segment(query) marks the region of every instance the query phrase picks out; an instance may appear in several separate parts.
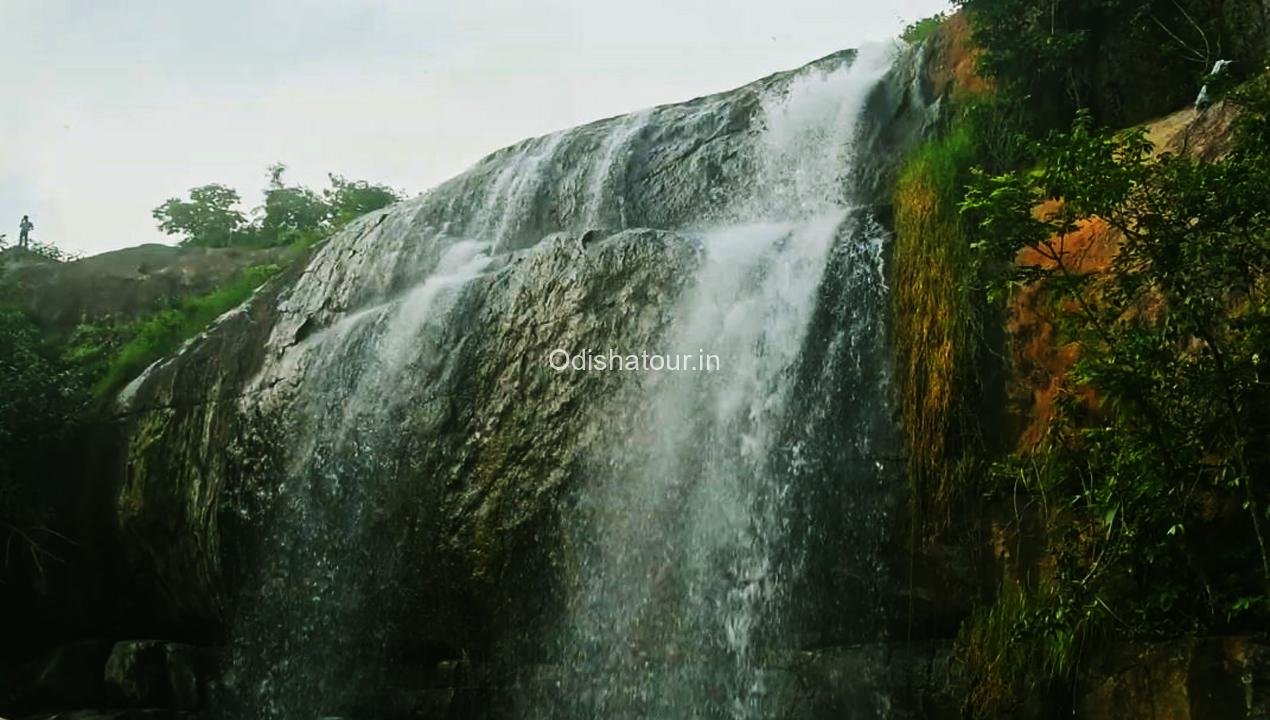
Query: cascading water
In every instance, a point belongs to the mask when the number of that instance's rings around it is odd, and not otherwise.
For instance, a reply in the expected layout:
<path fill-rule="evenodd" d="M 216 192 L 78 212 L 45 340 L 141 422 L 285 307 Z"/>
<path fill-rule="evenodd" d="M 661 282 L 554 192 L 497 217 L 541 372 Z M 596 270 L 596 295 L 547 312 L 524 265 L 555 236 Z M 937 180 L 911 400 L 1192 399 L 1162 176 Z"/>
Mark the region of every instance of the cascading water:
<path fill-rule="evenodd" d="M 465 240 L 450 246 L 424 281 L 400 295 L 361 310 L 315 334 L 292 361 L 303 363 L 303 393 L 288 418 L 287 435 L 294 444 L 276 490 L 277 506 L 266 540 L 266 560 L 251 594 L 243 603 L 247 611 L 234 643 L 238 713 L 261 718 L 319 717 L 322 709 L 343 708 L 355 700 L 358 683 L 372 684 L 385 629 L 375 618 L 375 596 L 394 568 L 374 551 L 367 537 L 375 500 L 383 494 L 398 439 L 393 435 L 404 411 L 403 375 L 424 372 L 419 359 L 436 356 L 426 348 L 442 341 L 440 326 L 463 284 L 476 277 L 491 263 L 486 244 Z"/>
<path fill-rule="evenodd" d="M 845 272 L 876 280 L 881 274 L 881 230 L 853 213 L 850 181 L 859 121 L 868 98 L 892 64 L 887 47 L 864 51 L 851 65 L 802 75 L 766 94 L 749 145 L 755 174 L 710 226 L 697 229 L 705 258 L 688 293 L 679 301 L 666 345 L 669 353 L 705 351 L 721 358 L 717 374 L 672 373 L 653 380 L 637 422 L 648 424 L 646 440 L 613 446 L 610 471 L 598 473 L 582 492 L 574 534 L 582 559 L 570 627 L 565 630 L 561 655 L 572 701 L 543 707 L 543 717 L 771 717 L 759 654 L 779 631 L 791 578 L 800 571 L 789 525 L 811 519 L 790 514 L 802 443 L 818 440 L 810 433 L 787 437 L 785 427 L 820 288 L 835 244 L 865 243 L 850 252 Z M 875 323 L 882 308 L 876 294 L 857 297 Z"/>
<path fill-rule="evenodd" d="M 520 717 L 773 717 L 782 701 L 771 675 L 783 652 L 850 636 L 851 620 L 820 621 L 840 606 L 815 591 L 823 575 L 847 576 L 854 622 L 869 625 L 868 594 L 881 593 L 876 553 L 886 510 L 883 459 L 893 443 L 887 385 L 884 261 L 885 235 L 857 191 L 870 104 L 892 72 L 896 47 L 885 46 L 831 57 L 728 93 L 607 120 L 514 145 L 426 195 L 361 220 L 322 247 L 282 298 L 261 368 L 241 402 L 242 414 L 277 418 L 290 444 L 275 485 L 257 489 L 261 558 L 240 601 L 227 704 L 238 717 L 311 718 L 340 714 L 392 716 L 397 706 L 378 696 L 401 619 L 393 615 L 411 560 L 400 539 L 447 509 L 418 509 L 406 531 L 387 520 L 406 480 L 451 464 L 461 468 L 431 482 L 455 489 L 455 514 L 479 524 L 510 502 L 468 478 L 484 478 L 482 458 L 515 450 L 492 444 L 508 408 L 462 394 L 465 374 L 480 371 L 479 353 L 507 351 L 471 328 L 496 326 L 521 295 L 543 286 L 546 298 L 577 292 L 583 276 L 537 277 L 534 260 L 572 252 L 577 269 L 598 261 L 588 249 L 550 234 L 649 228 L 675 232 L 696 265 L 675 268 L 684 288 L 654 313 L 665 322 L 656 347 L 623 347 L 619 351 L 718 356 L 718 372 L 664 372 L 624 378 L 582 415 L 600 418 L 577 433 L 591 439 L 559 457 L 568 466 L 555 509 L 563 559 L 548 563 L 559 599 L 539 638 L 541 671 L 520 676 L 513 706 Z M 498 374 L 507 394 L 548 374 L 545 357 L 515 358 L 517 374 Z M 477 428 L 448 446 L 413 458 L 421 436 L 459 426 Z M 610 306 L 608 326 L 620 336 L 629 314 Z M 553 316 L 543 328 L 572 321 Z"/>

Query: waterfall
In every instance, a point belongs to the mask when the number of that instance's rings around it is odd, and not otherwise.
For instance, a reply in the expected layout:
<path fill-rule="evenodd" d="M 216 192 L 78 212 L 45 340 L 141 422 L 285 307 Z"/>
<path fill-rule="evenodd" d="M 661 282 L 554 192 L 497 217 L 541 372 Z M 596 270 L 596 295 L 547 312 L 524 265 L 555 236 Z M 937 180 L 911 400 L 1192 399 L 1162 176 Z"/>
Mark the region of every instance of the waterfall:
<path fill-rule="evenodd" d="M 580 550 L 580 572 L 569 626 L 563 630 L 561 657 L 569 702 L 547 702 L 542 717 L 771 717 L 759 654 L 779 628 L 791 578 L 800 572 L 789 524 L 812 520 L 792 515 L 801 444 L 818 440 L 810 433 L 788 436 L 792 393 L 834 244 L 849 245 L 846 272 L 877 281 L 880 276 L 882 230 L 854 213 L 850 182 L 857 130 L 866 99 L 892 65 L 889 47 L 865 49 L 852 64 L 804 74 L 765 95 L 750 144 L 756 173 L 715 223 L 697 229 L 705 260 L 676 309 L 666 349 L 671 353 L 704 351 L 722 358 L 717 374 L 679 373 L 655 378 L 636 420 L 647 427 L 612 447 L 609 468 L 593 477 L 579 500 L 573 533 Z M 882 309 L 880 302 L 864 311 L 875 322 Z M 882 298 L 876 293 L 855 298 L 865 304 Z"/>
<path fill-rule="evenodd" d="M 515 680 L 517 717 L 772 717 L 782 701 L 771 675 L 783 656 L 826 627 L 870 623 L 871 607 L 852 606 L 849 620 L 821 621 L 839 600 L 808 599 L 827 563 L 847 562 L 853 603 L 878 591 L 876 554 L 887 472 L 882 459 L 891 440 L 885 320 L 885 233 L 857 186 L 870 103 L 893 72 L 896 47 L 880 46 L 829 57 L 733 91 L 585 125 L 508 147 L 425 195 L 361 219 L 319 249 L 279 302 L 261 366 L 239 406 L 243 416 L 270 418 L 288 445 L 270 483 L 254 485 L 242 512 L 261 528 L 255 565 L 237 604 L 232 666 L 224 682 L 236 716 L 285 719 L 398 713 L 385 688 L 401 621 L 391 611 L 409 605 L 410 556 L 403 540 L 447 511 L 478 524 L 501 502 L 472 480 L 506 410 L 475 392 L 480 353 L 497 352 L 518 298 L 541 286 L 548 301 L 576 290 L 600 260 L 573 238 L 588 230 L 635 243 L 634 227 L 673 232 L 690 263 L 664 270 L 683 277 L 683 290 L 654 310 L 665 326 L 656 347 L 622 347 L 623 353 L 712 354 L 721 360 L 717 372 L 661 372 L 614 380 L 622 389 L 597 394 L 581 441 L 560 454 L 561 489 L 554 500 L 563 560 L 549 563 L 558 599 L 545 625 L 539 669 Z M 557 382 L 540 357 L 514 357 L 499 383 Z M 424 481 L 457 510 L 430 506 L 401 488 Z M 433 432 L 456 436 L 442 448 L 426 446 Z M 620 335 L 624 315 L 613 310 L 609 325 Z M 603 257 L 627 257 L 626 244 Z M 484 581 L 493 569 L 469 570 Z M 413 518 L 400 528 L 393 513 Z"/>
<path fill-rule="evenodd" d="M 378 499 L 382 497 L 398 440 L 395 435 L 410 396 L 402 392 L 404 374 L 422 372 L 421 359 L 438 356 L 427 348 L 441 342 L 444 319 L 458 297 L 458 291 L 491 264 L 487 244 L 464 240 L 450 246 L 426 279 L 404 293 L 351 314 L 309 338 L 288 361 L 288 373 L 302 367 L 303 393 L 297 397 L 285 431 L 292 445 L 279 487 L 268 492 L 276 497 L 275 515 L 268 529 L 264 565 L 244 604 L 248 611 L 233 642 L 237 713 L 260 718 L 320 717 L 324 710 L 343 708 L 355 699 L 358 683 L 371 684 L 385 627 L 375 621 L 374 599 L 393 570 L 386 557 L 375 553 L 367 531 Z"/>

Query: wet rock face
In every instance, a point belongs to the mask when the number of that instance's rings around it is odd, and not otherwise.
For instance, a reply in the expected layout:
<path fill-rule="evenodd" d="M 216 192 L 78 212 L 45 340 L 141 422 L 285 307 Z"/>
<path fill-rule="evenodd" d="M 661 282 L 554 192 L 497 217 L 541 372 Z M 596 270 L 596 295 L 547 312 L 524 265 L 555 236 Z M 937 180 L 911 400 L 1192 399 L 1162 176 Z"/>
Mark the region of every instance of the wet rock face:
<path fill-rule="evenodd" d="M 542 517 L 571 473 L 571 457 L 591 439 L 579 428 L 590 419 L 581 409 L 603 407 L 602 398 L 616 391 L 618 374 L 552 371 L 546 359 L 554 349 L 655 348 L 670 304 L 699 260 L 699 248 L 689 239 L 660 231 L 632 230 L 600 237 L 583 249 L 576 234 L 553 235 L 531 250 L 510 255 L 451 301 L 447 329 L 412 346 L 410 385 L 392 384 L 364 413 L 391 415 L 393 467 L 385 472 L 370 538 L 355 538 L 363 549 L 393 549 L 394 558 L 367 557 L 365 562 L 408 564 L 391 580 L 418 614 L 412 623 L 419 636 L 458 647 L 470 640 L 455 634 L 483 631 L 482 626 L 451 623 L 510 601 L 489 593 L 513 576 L 527 575 L 514 550 L 534 542 Z M 217 624 L 229 613 L 226 582 L 245 561 L 233 551 L 252 552 L 248 539 L 286 541 L 259 529 L 284 509 L 290 485 L 275 489 L 287 449 L 305 442 L 313 424 L 335 419 L 335 406 L 308 407 L 300 420 L 283 415 L 311 400 L 331 336 L 318 333 L 299 341 L 282 341 L 307 321 L 288 296 L 293 280 L 284 277 L 125 393 L 129 444 L 127 471 L 116 497 L 118 517 L 135 565 L 159 580 L 152 602 L 170 616 Z M 327 388 L 342 404 L 352 391 L 369 392 L 365 385 Z M 331 552 L 350 551 L 332 537 Z"/>
<path fill-rule="evenodd" d="M 311 331 L 387 292 L 401 291 L 432 271 L 445 249 L 458 238 L 482 239 L 494 254 L 528 248 L 552 233 L 637 228 L 692 230 L 739 218 L 751 198 L 776 185 L 795 195 L 805 168 L 765 164 L 762 134 L 776 105 L 798 90 L 797 81 L 812 75 L 831 79 L 834 71 L 855 62 L 857 50 L 832 54 L 797 70 L 778 73 L 739 88 L 677 104 L 656 107 L 524 141 L 489 155 L 469 170 L 418 197 L 364 217 L 317 254 L 287 301 Z M 934 121 L 932 85 L 924 80 L 923 57 L 909 52 L 900 57 L 885 79 L 867 94 L 867 118 L 854 128 L 861 151 L 871 162 L 844 167 L 838 183 L 841 194 L 852 192 L 855 205 L 888 202 L 888 178 L 906 147 Z M 833 138 L 824 137 L 822 146 L 824 162 L 840 159 Z M 790 124 L 809 123 L 811 118 L 789 118 Z"/>
<path fill-rule="evenodd" d="M 554 533 L 557 505 L 587 448 L 624 420 L 617 416 L 596 420 L 623 393 L 639 392 L 640 380 L 614 374 L 552 370 L 547 361 L 552 350 L 656 349 L 672 303 L 701 259 L 698 243 L 669 232 L 630 230 L 593 239 L 583 248 L 576 234 L 554 234 L 531 249 L 489 261 L 482 276 L 430 298 L 407 294 L 364 309 L 357 319 L 280 344 L 305 322 L 287 299 L 295 278 L 281 280 L 127 392 L 128 469 L 117 495 L 118 516 L 135 567 L 158 579 L 150 602 L 171 621 L 229 628 L 235 653 L 227 667 L 227 713 L 259 708 L 269 701 L 297 704 L 312 695 L 331 696 L 329 677 L 347 678 L 349 693 L 330 700 L 340 708 L 371 702 L 370 713 L 390 712 L 393 695 L 365 673 L 387 652 L 395 665 L 432 662 L 499 640 L 523 650 L 541 638 L 542 618 L 558 602 L 548 583 L 565 561 Z M 169 664 L 149 662 L 158 680 L 143 673 L 116 673 L 141 680 L 115 683 L 128 697 L 161 693 Z M 403 346 L 394 328 L 413 312 L 438 315 Z M 370 359 L 362 374 L 343 367 L 351 347 Z M 110 661 L 125 670 L 156 651 L 142 649 Z M 328 479 L 349 475 L 365 479 L 353 488 Z"/>
<path fill-rule="evenodd" d="M 370 717 L 395 713 L 383 669 L 436 666 L 473 654 L 516 662 L 623 663 L 593 647 L 615 622 L 642 623 L 647 648 L 668 647 L 666 633 L 718 655 L 691 678 L 676 670 L 661 679 L 700 707 L 721 707 L 719 696 L 701 695 L 705 674 L 719 674 L 744 695 L 757 671 L 750 654 L 778 631 L 757 625 L 778 602 L 798 609 L 789 643 L 874 638 L 887 585 L 873 556 L 884 543 L 896 440 L 888 412 L 883 210 L 876 207 L 898 152 L 931 121 L 917 64 L 878 49 L 865 62 L 845 52 L 727 93 L 602 121 L 512 146 L 427 194 L 359 219 L 122 392 L 118 402 L 125 452 L 113 498 L 124 552 L 154 618 L 229 641 L 226 714 L 272 716 L 352 708 Z M 552 353 L 699 353 L 713 342 L 727 349 L 740 370 L 707 383 L 630 371 L 584 372 L 551 367 Z M 870 608 L 840 612 L 831 630 L 815 627 L 827 594 L 867 597 Z M 799 573 L 847 578 L 841 588 L 788 579 Z M 616 696 L 628 691 L 623 672 L 606 677 Z M 707 610 L 727 603 L 728 622 Z"/>
<path fill-rule="evenodd" d="M 87 706 L 101 701 L 104 693 L 102 669 L 112 647 L 111 642 L 101 639 L 90 639 L 58 646 L 20 667 L 8 671 L 5 678 L 0 679 L 0 708 L 9 713 L 50 706 Z"/>
<path fill-rule="evenodd" d="M 121 397 L 118 433 L 124 445 L 114 479 L 114 511 L 123 558 L 133 577 L 139 605 L 157 626 L 185 626 L 197 633 L 214 632 L 225 615 L 220 516 L 225 507 L 224 487 L 266 472 L 272 457 L 261 429 L 239 416 L 235 406 L 248 380 L 261 364 L 264 343 L 274 315 L 273 292 L 296 276 L 295 268 L 268 291 L 260 293 L 242 308 L 221 318 L 213 328 L 125 390 Z"/>
<path fill-rule="evenodd" d="M 118 402 L 127 449 L 114 498 L 125 553 L 159 621 L 217 630 L 232 613 L 230 588 L 242 580 L 253 545 L 270 541 L 264 528 L 287 499 L 281 490 L 289 451 L 313 441 L 316 429 L 361 394 L 342 448 L 315 448 L 322 457 L 357 457 L 355 433 L 391 434 L 395 464 L 377 476 L 406 479 L 389 485 L 391 501 L 374 512 L 397 546 L 413 548 L 419 602 L 462 614 L 475 605 L 452 602 L 454 595 L 493 603 L 485 592 L 516 568 L 509 549 L 519 543 L 549 543 L 528 529 L 566 484 L 575 450 L 589 440 L 579 428 L 617 386 L 610 376 L 546 371 L 543 355 L 553 349 L 651 349 L 667 319 L 667 307 L 695 265 L 698 251 L 686 237 L 636 227 L 691 228 L 736 215 L 756 189 L 758 172 L 769 187 L 797 186 L 797 165 L 763 164 L 759 137 L 775 103 L 792 91 L 796 75 L 826 76 L 856 57 L 850 50 L 726 93 L 601 121 L 499 150 L 459 177 L 422 196 L 361 218 L 269 285 L 253 299 L 124 390 Z M 929 120 L 914 63 L 901 62 L 868 102 L 874 122 L 860 124 L 861 142 L 887 158 Z M 377 357 L 409 367 L 409 383 L 382 387 L 351 377 L 339 354 L 360 343 L 380 342 L 393 321 L 420 324 L 409 313 L 449 313 L 447 328 L 423 330 L 409 349 L 388 342 Z M 445 275 L 447 261 L 456 281 L 465 273 L 485 275 L 452 298 L 448 287 L 419 288 L 422 278 Z M 843 174 L 839 190 L 881 182 L 881 172 L 867 182 Z"/>
<path fill-rule="evenodd" d="M 188 645 L 151 640 L 116 642 L 105 664 L 104 675 L 107 697 L 115 705 L 131 707 L 152 707 L 191 711 L 200 709 L 205 704 L 207 684 L 215 666 L 215 657 L 205 649 Z"/>
<path fill-rule="evenodd" d="M 7 671 L 8 677 L 0 678 L 0 710 L 10 717 L 55 718 L 170 718 L 186 716 L 209 707 L 209 696 L 218 662 L 216 651 L 191 645 L 153 640 L 128 640 L 113 643 L 102 639 L 91 639 L 61 645 L 23 666 Z"/>
<path fill-rule="evenodd" d="M 1151 644 L 1117 646 L 1094 661 L 1086 679 L 1079 682 L 1074 711 L 1077 717 L 1092 720 L 1131 717 L 1155 720 L 1240 720 L 1265 717 L 1270 713 L 1270 648 L 1254 639 L 1245 637 L 1195 639 Z"/>

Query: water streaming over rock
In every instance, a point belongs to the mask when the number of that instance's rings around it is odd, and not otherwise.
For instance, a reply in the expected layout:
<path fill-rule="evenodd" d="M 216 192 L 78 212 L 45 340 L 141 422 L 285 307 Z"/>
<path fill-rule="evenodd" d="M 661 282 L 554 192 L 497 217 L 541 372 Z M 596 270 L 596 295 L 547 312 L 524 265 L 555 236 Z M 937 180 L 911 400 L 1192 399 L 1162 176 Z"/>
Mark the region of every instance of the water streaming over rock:
<path fill-rule="evenodd" d="M 263 320 L 246 308 L 221 323 L 254 328 L 250 377 L 235 392 L 233 457 L 251 442 L 279 447 L 272 460 L 232 466 L 225 491 L 237 507 L 231 519 L 255 539 L 235 567 L 232 661 L 224 682 L 225 706 L 238 718 L 421 717 L 442 687 L 484 687 L 462 716 L 533 717 L 759 718 L 789 715 L 791 654 L 810 647 L 873 641 L 884 635 L 889 572 L 881 558 L 894 496 L 896 443 L 890 401 L 885 272 L 887 235 L 875 206 L 877 180 L 906 133 L 895 129 L 903 107 L 921 103 L 894 46 L 838 54 L 732 91 L 602 121 L 516 144 L 420 197 L 363 218 L 319 248 L 303 270 L 277 288 Z M 677 371 L 558 372 L 546 360 L 553 349 L 676 357 Z M 186 362 L 179 357 L 128 392 L 139 398 Z M 684 370 L 689 359 L 718 358 L 712 371 Z M 467 674 L 442 682 L 429 674 L 444 666 Z"/>
<path fill-rule="evenodd" d="M 562 701 L 548 702 L 542 717 L 771 717 L 760 654 L 781 631 L 792 578 L 801 570 L 789 525 L 810 520 L 791 513 L 803 444 L 820 440 L 811 433 L 785 434 L 801 357 L 808 338 L 819 292 L 835 244 L 853 248 L 836 271 L 867 278 L 855 300 L 878 330 L 881 292 L 867 292 L 881 277 L 881 229 L 854 210 L 850 178 L 864 102 L 892 64 L 887 49 L 875 47 L 846 65 L 798 76 L 764 94 L 748 147 L 753 175 L 709 225 L 698 229 L 705 259 L 676 308 L 665 346 L 672 352 L 704 351 L 720 357 L 718 373 L 674 373 L 654 379 L 636 420 L 647 427 L 643 434 L 622 439 L 611 450 L 610 467 L 594 473 L 583 490 L 573 529 L 580 552 L 580 575 L 560 661 L 568 688 Z M 851 346 L 880 341 L 880 337 L 850 337 Z"/>

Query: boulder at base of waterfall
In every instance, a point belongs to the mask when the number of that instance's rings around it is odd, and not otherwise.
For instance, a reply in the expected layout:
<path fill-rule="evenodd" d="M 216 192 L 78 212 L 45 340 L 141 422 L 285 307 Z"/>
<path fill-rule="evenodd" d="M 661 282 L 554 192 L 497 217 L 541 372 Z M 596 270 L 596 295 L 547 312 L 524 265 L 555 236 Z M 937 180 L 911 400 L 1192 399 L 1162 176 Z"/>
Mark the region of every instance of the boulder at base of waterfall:
<path fill-rule="evenodd" d="M 105 665 L 104 679 L 109 698 L 116 704 L 137 707 L 161 707 L 176 710 L 197 710 L 201 705 L 208 677 L 215 665 L 214 658 L 208 650 L 190 645 L 152 640 L 123 641 L 115 644 Z"/>

